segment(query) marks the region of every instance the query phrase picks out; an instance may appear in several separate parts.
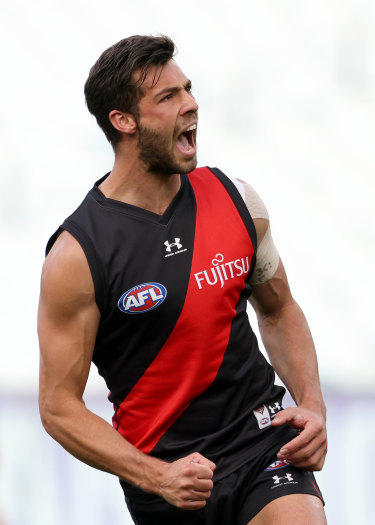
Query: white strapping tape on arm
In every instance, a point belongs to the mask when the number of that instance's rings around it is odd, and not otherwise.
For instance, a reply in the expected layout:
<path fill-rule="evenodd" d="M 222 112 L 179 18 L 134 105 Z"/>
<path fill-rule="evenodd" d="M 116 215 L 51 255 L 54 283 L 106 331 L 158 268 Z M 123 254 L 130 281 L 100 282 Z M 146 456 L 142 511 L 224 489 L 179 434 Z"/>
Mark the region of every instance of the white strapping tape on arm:
<path fill-rule="evenodd" d="M 256 265 L 250 281 L 252 285 L 262 284 L 272 278 L 276 271 L 279 263 L 279 255 L 275 246 L 272 237 L 269 224 L 267 230 L 257 249 L 257 254 Z M 250 185 L 236 179 L 231 179 L 237 188 L 245 202 L 250 214 L 253 219 L 265 219 L 269 221 L 269 217 L 266 207 L 260 197 Z"/>

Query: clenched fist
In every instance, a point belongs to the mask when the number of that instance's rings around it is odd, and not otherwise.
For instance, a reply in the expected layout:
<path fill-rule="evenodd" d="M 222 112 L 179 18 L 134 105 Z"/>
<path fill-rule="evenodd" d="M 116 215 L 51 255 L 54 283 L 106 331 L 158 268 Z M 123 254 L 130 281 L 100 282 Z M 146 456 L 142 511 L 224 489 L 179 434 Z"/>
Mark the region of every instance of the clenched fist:
<path fill-rule="evenodd" d="M 171 504 L 184 510 L 197 510 L 203 508 L 206 504 L 206 500 L 210 497 L 213 486 L 212 478 L 216 465 L 197 452 L 168 464 L 167 464 L 159 482 L 158 494 Z"/>

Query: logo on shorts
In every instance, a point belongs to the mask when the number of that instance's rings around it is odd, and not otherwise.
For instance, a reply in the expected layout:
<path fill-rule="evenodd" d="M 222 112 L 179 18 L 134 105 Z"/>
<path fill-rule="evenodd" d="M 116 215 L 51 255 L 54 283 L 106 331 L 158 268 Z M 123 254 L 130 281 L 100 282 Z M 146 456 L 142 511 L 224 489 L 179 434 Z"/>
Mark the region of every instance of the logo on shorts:
<path fill-rule="evenodd" d="M 253 413 L 255 416 L 257 420 L 259 428 L 262 429 L 267 427 L 271 425 L 271 417 L 267 408 L 265 405 L 261 405 L 261 406 L 254 410 Z"/>
<path fill-rule="evenodd" d="M 284 460 L 277 460 L 268 466 L 265 470 L 266 471 L 272 471 L 282 469 L 290 465 L 291 464 Z"/>
<path fill-rule="evenodd" d="M 118 301 L 118 306 L 121 311 L 128 314 L 138 314 L 147 312 L 159 306 L 165 299 L 167 295 L 167 290 L 162 284 L 150 282 L 138 285 L 125 292 Z"/>
<path fill-rule="evenodd" d="M 279 485 L 284 480 L 286 480 L 286 482 L 293 482 L 294 480 L 293 476 L 289 473 L 286 473 L 286 475 L 280 477 L 276 475 L 272 478 L 274 481 L 274 485 Z"/>
<path fill-rule="evenodd" d="M 279 487 L 290 485 L 295 485 L 299 484 L 299 482 L 294 480 L 294 478 L 292 474 L 287 472 L 284 476 L 280 476 L 276 475 L 272 477 L 273 483 L 270 488 L 272 491 L 272 489 L 276 489 Z"/>
<path fill-rule="evenodd" d="M 282 410 L 282 408 L 278 402 L 275 402 L 273 406 L 269 405 L 268 407 L 271 412 L 272 416 L 271 415 L 272 419 L 276 414 L 278 412 Z"/>

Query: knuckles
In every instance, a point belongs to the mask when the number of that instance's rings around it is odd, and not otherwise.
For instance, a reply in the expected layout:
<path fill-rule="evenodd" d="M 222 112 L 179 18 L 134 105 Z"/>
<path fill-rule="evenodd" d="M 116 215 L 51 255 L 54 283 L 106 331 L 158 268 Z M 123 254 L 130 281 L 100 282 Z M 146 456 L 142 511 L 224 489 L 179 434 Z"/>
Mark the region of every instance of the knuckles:
<path fill-rule="evenodd" d="M 164 480 L 160 485 L 161 491 L 160 495 L 170 503 L 179 508 L 186 510 L 196 510 L 202 508 L 206 505 L 206 501 L 211 495 L 211 491 L 213 488 L 213 471 L 216 466 L 198 453 L 193 453 L 186 457 L 171 463 L 165 474 Z"/>

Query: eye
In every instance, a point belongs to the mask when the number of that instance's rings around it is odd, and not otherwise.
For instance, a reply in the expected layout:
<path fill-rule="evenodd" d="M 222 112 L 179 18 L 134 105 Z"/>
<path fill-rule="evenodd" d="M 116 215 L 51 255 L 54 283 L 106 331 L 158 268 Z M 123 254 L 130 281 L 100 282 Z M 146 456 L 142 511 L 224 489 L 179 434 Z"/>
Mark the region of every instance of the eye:
<path fill-rule="evenodd" d="M 173 94 L 170 93 L 166 95 L 161 99 L 161 102 L 167 101 L 171 99 L 172 99 L 173 95 Z"/>

